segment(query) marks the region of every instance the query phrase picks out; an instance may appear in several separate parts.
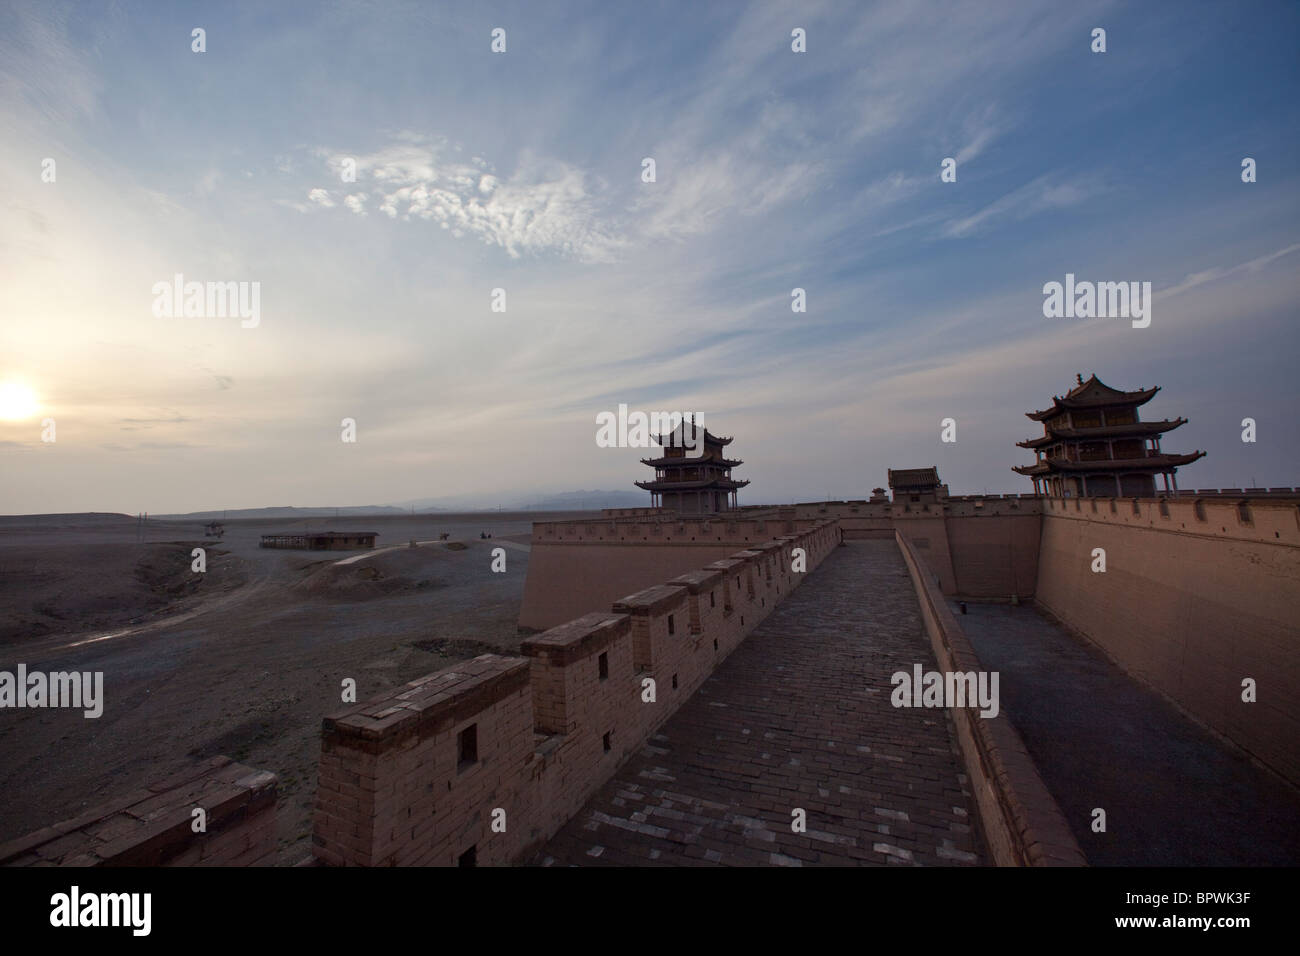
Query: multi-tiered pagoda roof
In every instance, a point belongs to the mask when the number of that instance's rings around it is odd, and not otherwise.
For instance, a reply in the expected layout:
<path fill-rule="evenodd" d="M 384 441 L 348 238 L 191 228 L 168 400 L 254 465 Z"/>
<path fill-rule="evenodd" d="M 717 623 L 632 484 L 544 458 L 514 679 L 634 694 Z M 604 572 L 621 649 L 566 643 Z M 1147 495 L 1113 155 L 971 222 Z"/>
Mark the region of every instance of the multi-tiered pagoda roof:
<path fill-rule="evenodd" d="M 1175 470 L 1204 456 L 1202 450 L 1191 454 L 1166 453 L 1160 449 L 1160 436 L 1188 422 L 1182 419 L 1141 422 L 1137 409 L 1151 400 L 1161 388 L 1122 391 L 1108 386 L 1093 375 L 1085 382 L 1080 374 L 1076 386 L 1064 396 L 1055 396 L 1049 409 L 1026 413 L 1027 418 L 1044 423 L 1044 436 L 1016 443 L 1035 452 L 1037 459 L 1033 465 L 1016 467 L 1012 470 L 1033 479 L 1036 493 L 1058 496 L 1154 496 L 1156 475 L 1164 475 L 1165 491 L 1176 490 Z"/>
<path fill-rule="evenodd" d="M 730 437 L 715 436 L 702 426 L 695 426 L 693 422 L 685 422 L 670 435 L 660 435 L 657 439 L 663 450 L 663 455 L 641 459 L 643 464 L 656 469 L 654 480 L 634 482 L 639 487 L 652 493 L 652 505 L 686 513 L 713 513 L 738 508 L 737 492 L 750 482 L 731 478 L 731 469 L 743 464 L 743 460 L 726 458 L 722 450 L 734 440 Z"/>

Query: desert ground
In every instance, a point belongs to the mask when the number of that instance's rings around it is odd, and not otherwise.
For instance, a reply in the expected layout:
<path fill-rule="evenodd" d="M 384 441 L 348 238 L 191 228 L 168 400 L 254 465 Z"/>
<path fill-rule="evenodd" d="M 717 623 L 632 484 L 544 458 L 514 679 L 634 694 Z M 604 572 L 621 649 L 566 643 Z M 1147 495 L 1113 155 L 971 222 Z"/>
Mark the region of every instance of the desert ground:
<path fill-rule="evenodd" d="M 392 517 L 228 520 L 221 539 L 205 537 L 203 521 L 151 521 L 142 533 L 134 517 L 118 515 L 0 517 L 0 670 L 103 671 L 104 711 L 98 719 L 61 709 L 0 709 L 0 774 L 6 784 L 0 814 L 0 843 L 65 818 L 174 772 L 193 759 L 222 754 L 280 776 L 279 861 L 291 865 L 309 856 L 321 718 L 341 708 L 342 681 L 355 678 L 359 700 L 483 652 L 516 652 L 521 638 L 516 626 L 527 566 L 532 522 L 575 514 L 496 512 Z M 377 531 L 375 552 L 260 549 L 260 535 L 309 531 Z M 192 548 L 207 548 L 207 572 L 191 572 Z M 506 547 L 506 573 L 491 572 L 491 549 Z"/>

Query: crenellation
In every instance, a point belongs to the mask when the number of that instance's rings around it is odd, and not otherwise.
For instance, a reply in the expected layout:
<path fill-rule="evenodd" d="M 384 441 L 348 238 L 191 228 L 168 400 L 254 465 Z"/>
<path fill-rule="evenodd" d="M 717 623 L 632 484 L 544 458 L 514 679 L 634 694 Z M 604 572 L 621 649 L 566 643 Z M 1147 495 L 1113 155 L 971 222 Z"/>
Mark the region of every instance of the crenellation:
<path fill-rule="evenodd" d="M 713 615 L 709 612 L 721 610 L 716 595 L 725 575 L 721 570 L 701 569 L 678 576 L 667 583 L 671 585 L 680 585 L 686 587 L 689 597 L 689 626 L 692 634 L 699 635 L 713 622 Z"/>
<path fill-rule="evenodd" d="M 227 757 L 217 757 L 189 767 L 146 788 L 132 792 L 71 819 L 50 826 L 0 846 L 0 865 L 131 866 L 231 865 L 237 859 L 241 865 L 266 865 L 273 862 L 276 846 L 274 825 L 279 783 L 276 775 L 237 764 Z M 195 808 L 205 811 L 205 831 L 195 833 L 193 826 Z"/>
<path fill-rule="evenodd" d="M 616 600 L 609 612 L 589 613 L 524 641 L 521 659 L 485 655 L 416 680 L 378 699 L 351 706 L 325 719 L 312 851 L 319 863 L 333 865 L 453 865 L 472 846 L 479 864 L 512 863 L 555 833 L 698 687 L 776 601 L 774 563 L 792 547 L 805 547 L 811 572 L 840 538 L 833 521 L 790 534 Z M 475 759 L 467 765 L 456 758 L 459 735 L 474 727 Z M 506 811 L 506 832 L 491 831 L 491 814 L 496 807 Z M 647 678 L 656 684 L 653 700 L 645 692 Z"/>

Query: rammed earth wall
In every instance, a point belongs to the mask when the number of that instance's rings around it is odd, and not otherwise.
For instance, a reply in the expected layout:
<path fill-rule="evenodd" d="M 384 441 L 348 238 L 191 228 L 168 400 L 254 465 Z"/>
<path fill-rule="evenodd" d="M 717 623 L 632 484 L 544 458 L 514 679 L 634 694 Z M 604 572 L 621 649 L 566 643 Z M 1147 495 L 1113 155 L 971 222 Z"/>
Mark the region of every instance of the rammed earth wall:
<path fill-rule="evenodd" d="M 1274 500 L 1177 500 L 1050 499 L 1046 500 L 1036 600 L 1068 627 L 1090 639 L 1126 671 L 1160 691 L 1195 719 L 1224 736 L 1293 783 L 1300 784 L 1300 576 L 1300 511 L 1295 502 Z M 1242 681 L 1248 677 L 1257 683 L 1257 702 L 1244 703 Z M 1094 548 L 1105 552 L 1105 572 L 1094 571 Z"/>
<path fill-rule="evenodd" d="M 805 576 L 792 570 L 794 548 L 803 548 L 810 573 L 842 539 L 836 523 L 830 520 L 755 543 L 752 547 L 618 600 L 608 612 L 589 613 L 525 641 L 522 658 L 486 655 L 415 681 L 382 698 L 346 709 L 325 719 L 313 848 L 320 862 L 342 865 L 414 865 L 499 864 L 519 861 L 553 835 Z"/>
<path fill-rule="evenodd" d="M 535 523 L 519 625 L 527 631 L 539 631 L 605 607 L 622 596 L 666 580 L 775 537 L 809 528 L 826 518 L 796 519 L 792 509 L 770 509 L 763 518 L 741 518 L 734 515 L 703 518 L 653 516 L 611 517 Z"/>

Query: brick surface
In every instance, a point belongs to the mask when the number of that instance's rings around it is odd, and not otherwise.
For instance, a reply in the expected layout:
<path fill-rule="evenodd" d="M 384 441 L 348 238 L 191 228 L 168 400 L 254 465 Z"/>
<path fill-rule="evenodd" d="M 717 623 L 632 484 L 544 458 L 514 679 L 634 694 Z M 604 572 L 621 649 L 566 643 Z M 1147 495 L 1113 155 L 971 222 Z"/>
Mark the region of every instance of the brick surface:
<path fill-rule="evenodd" d="M 276 842 L 274 826 L 277 791 L 276 776 L 241 765 L 224 756 L 193 764 L 180 773 L 80 815 L 0 847 L 0 866 L 42 865 L 79 866 L 119 865 L 190 866 L 202 859 L 216 866 L 273 857 Z M 193 808 L 200 806 L 207 810 L 208 832 L 196 835 L 191 828 Z"/>
<path fill-rule="evenodd" d="M 540 865 L 973 865 L 987 862 L 986 851 L 972 824 L 978 814 L 965 784 L 950 722 L 944 710 L 892 708 L 890 676 L 919 662 L 928 670 L 935 667 L 908 575 L 895 541 L 864 539 L 839 548 L 750 635 L 687 703 L 615 774 L 531 861 Z M 792 810 L 806 810 L 807 833 L 792 832 Z"/>
<path fill-rule="evenodd" d="M 1300 863 L 1300 797 L 1292 788 L 1183 716 L 1151 688 L 1143 686 L 1109 663 L 1095 648 L 1075 638 L 1031 607 L 972 603 L 959 621 L 986 666 L 1001 673 L 1000 701 L 1017 726 L 1032 758 L 1092 866 L 1294 866 Z M 1091 831 L 1094 807 L 1106 809 L 1108 832 L 1100 834 Z M 1044 843 L 1056 843 L 1049 834 L 1040 834 Z"/>

